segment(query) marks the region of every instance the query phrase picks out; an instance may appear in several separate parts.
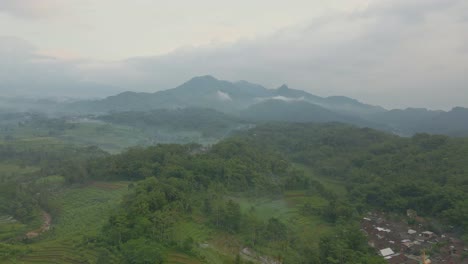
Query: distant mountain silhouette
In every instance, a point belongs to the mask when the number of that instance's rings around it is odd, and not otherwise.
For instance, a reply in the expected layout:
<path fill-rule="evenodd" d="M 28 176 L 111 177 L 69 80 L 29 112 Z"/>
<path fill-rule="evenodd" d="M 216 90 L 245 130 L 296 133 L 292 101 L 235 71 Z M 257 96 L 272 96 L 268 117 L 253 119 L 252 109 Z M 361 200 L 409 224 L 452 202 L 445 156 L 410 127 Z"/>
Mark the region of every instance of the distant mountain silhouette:
<path fill-rule="evenodd" d="M 426 109 L 416 108 L 410 108 L 402 110 L 393 110 L 377 114 L 371 118 L 375 120 L 388 125 L 395 133 L 403 135 L 411 135 L 415 133 L 421 133 L 444 134 L 454 136 L 468 136 L 468 108 L 456 107 L 449 111 L 431 111 Z"/>
<path fill-rule="evenodd" d="M 146 93 L 126 92 L 100 100 L 92 101 L 83 101 L 75 103 L 69 106 L 72 111 L 104 112 L 119 111 L 142 111 L 165 108 L 205 107 L 214 109 L 228 113 L 237 113 L 242 110 L 263 100 L 279 98 L 290 99 L 302 99 L 311 103 L 316 104 L 333 111 L 366 115 L 385 111 L 383 108 L 360 103 L 356 100 L 344 97 L 332 97 L 324 98 L 310 94 L 304 91 L 291 89 L 285 85 L 282 86 L 277 89 L 268 89 L 260 85 L 250 83 L 246 81 L 232 82 L 219 80 L 211 76 L 196 77 L 175 88 L 154 93 Z"/>
<path fill-rule="evenodd" d="M 275 89 L 268 89 L 260 85 L 244 81 L 232 82 L 220 80 L 208 75 L 194 78 L 175 88 L 151 93 L 126 92 L 100 100 L 84 101 L 54 105 L 54 110 L 74 114 L 78 113 L 87 114 L 105 114 L 115 112 L 137 111 L 141 112 L 164 109 L 205 108 L 213 109 L 231 115 L 251 120 L 262 121 L 320 122 L 340 122 L 354 124 L 360 126 L 367 126 L 384 130 L 397 134 L 407 136 L 421 132 L 445 134 L 455 136 L 468 135 L 468 109 L 459 107 L 447 112 L 413 108 L 392 110 L 388 111 L 384 108 L 363 103 L 349 97 L 341 96 L 320 97 L 302 90 L 292 89 L 285 85 Z"/>

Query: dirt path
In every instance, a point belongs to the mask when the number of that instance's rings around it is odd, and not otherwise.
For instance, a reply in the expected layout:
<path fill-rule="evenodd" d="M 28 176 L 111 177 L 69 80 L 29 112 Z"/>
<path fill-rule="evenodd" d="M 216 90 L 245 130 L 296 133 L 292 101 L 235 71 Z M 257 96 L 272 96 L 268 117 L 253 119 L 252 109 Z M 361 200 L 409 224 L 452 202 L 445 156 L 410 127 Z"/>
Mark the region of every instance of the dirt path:
<path fill-rule="evenodd" d="M 30 239 L 38 237 L 41 234 L 48 231 L 50 228 L 52 220 L 52 218 L 50 214 L 44 211 L 42 211 L 42 215 L 43 223 L 41 227 L 35 230 L 31 231 L 26 234 L 26 237 Z"/>

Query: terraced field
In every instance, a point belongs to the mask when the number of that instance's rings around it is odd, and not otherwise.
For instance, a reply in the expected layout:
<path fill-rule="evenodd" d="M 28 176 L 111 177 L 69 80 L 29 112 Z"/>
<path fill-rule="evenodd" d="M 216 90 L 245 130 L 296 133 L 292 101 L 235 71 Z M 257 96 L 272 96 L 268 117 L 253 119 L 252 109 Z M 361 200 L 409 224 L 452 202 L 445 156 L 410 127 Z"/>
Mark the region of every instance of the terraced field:
<path fill-rule="evenodd" d="M 0 216 L 0 241 L 9 240 L 7 239 L 13 238 L 22 234 L 28 230 L 27 226 L 16 221 L 13 217 L 7 215 L 4 215 Z"/>
<path fill-rule="evenodd" d="M 0 263 L 45 263 L 61 264 L 70 263 L 117 263 L 117 257 L 102 249 L 93 248 L 86 242 L 99 233 L 109 216 L 118 205 L 123 197 L 128 191 L 128 182 L 96 182 L 85 186 L 65 189 L 58 193 L 55 198 L 61 209 L 59 214 L 53 220 L 51 230 L 35 239 L 25 247 L 25 253 L 15 259 L 9 259 Z M 305 216 L 300 213 L 300 209 L 306 202 L 314 208 L 319 209 L 327 205 L 327 201 L 318 195 L 311 195 L 303 191 L 288 191 L 283 194 L 281 198 L 271 199 L 267 198 L 253 199 L 244 197 L 239 198 L 234 195 L 226 198 L 234 200 L 240 204 L 242 212 L 246 213 L 252 211 L 261 219 L 266 221 L 273 216 L 288 224 L 298 235 L 299 243 L 316 245 L 320 236 L 330 230 L 330 226 L 318 216 L 311 215 Z M 193 239 L 193 256 L 176 251 L 165 252 L 166 263 L 177 264 L 222 263 L 229 263 L 245 246 L 241 237 L 221 232 L 208 227 L 203 223 L 207 220 L 200 216 L 200 219 L 188 219 L 179 223 L 174 229 L 174 235 L 177 241 L 185 241 L 188 237 Z M 0 227 L 7 227 L 16 232 L 25 228 L 9 216 L 2 216 L 0 220 Z M 255 249 L 260 256 L 275 256 L 274 245 L 273 249 L 267 247 Z M 331 182 L 323 182 L 330 188 L 340 191 L 344 189 L 341 185 Z M 313 237 L 299 235 L 311 233 L 318 234 Z M 0 234 L 8 234 L 4 229 L 0 229 Z"/>
<path fill-rule="evenodd" d="M 15 262 L 11 263 L 41 263 L 59 264 L 68 263 L 72 264 L 85 263 L 96 263 L 100 253 L 80 248 L 81 245 L 72 243 L 72 242 L 63 241 L 60 243 L 43 243 L 33 248 L 32 252 L 20 258 Z"/>
<path fill-rule="evenodd" d="M 124 194 L 126 194 L 128 190 L 126 182 L 117 182 L 115 183 L 95 183 L 85 187 L 77 187 L 64 190 L 56 196 L 57 201 L 61 204 L 61 211 L 58 217 L 52 220 L 52 227 L 50 231 L 41 235 L 28 245 L 29 252 L 19 257 L 12 259 L 0 260 L 1 263 L 22 263 L 27 264 L 31 263 L 40 264 L 63 264 L 68 263 L 72 264 L 85 263 L 102 263 L 100 259 L 102 252 L 87 245 L 86 240 L 91 236 L 98 234 L 112 212 L 116 208 Z M 116 263 L 116 257 L 111 254 L 106 254 L 105 260 L 109 263 Z"/>
<path fill-rule="evenodd" d="M 13 180 L 17 178 L 28 174 L 33 173 L 39 169 L 39 168 L 31 166 L 22 166 L 9 162 L 0 162 L 0 180 L 4 182 Z"/>
<path fill-rule="evenodd" d="M 196 260 L 192 257 L 182 253 L 172 252 L 168 254 L 167 263 L 170 264 L 200 264 L 203 263 L 197 260 Z"/>
<path fill-rule="evenodd" d="M 12 216 L 6 215 L 0 215 L 0 224 L 4 224 L 15 223 L 16 221 Z"/>
<path fill-rule="evenodd" d="M 115 183 L 94 183 L 86 187 L 70 188 L 59 195 L 55 198 L 61 203 L 61 213 L 54 223 L 53 235 L 59 238 L 64 238 L 78 240 L 86 236 L 93 235 L 100 231 L 103 224 L 107 221 L 108 217 L 113 210 L 120 203 L 121 199 L 128 191 L 126 182 L 119 182 Z"/>

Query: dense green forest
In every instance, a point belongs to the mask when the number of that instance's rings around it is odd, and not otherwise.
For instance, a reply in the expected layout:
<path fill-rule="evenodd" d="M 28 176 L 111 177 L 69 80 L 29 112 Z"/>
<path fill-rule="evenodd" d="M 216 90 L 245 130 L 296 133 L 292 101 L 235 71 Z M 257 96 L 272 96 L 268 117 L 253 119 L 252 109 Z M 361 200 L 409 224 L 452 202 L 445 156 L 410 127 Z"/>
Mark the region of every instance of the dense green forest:
<path fill-rule="evenodd" d="M 133 149 L 120 155 L 107 157 L 104 161 L 97 161 L 95 169 L 108 180 L 114 178 L 118 180 L 143 180 L 134 185 L 134 189 L 124 200 L 119 211 L 110 218 L 108 223 L 104 228 L 104 242 L 123 254 L 129 263 L 152 263 L 159 260 L 162 264 L 164 249 L 175 247 L 189 254 L 198 256 L 194 246 L 203 241 L 195 241 L 190 236 L 178 241 L 173 229 L 180 222 L 197 220 L 208 228 L 229 234 L 242 243 L 260 251 L 273 252 L 273 257 L 286 263 L 328 263 L 340 257 L 355 261 L 355 263 L 381 263 L 380 259 L 367 247 L 365 238 L 356 227 L 340 222 L 356 217 L 354 209 L 328 190 L 319 182 L 312 180 L 296 169 L 278 151 L 253 147 L 241 137 L 222 141 L 205 152 L 199 145 L 170 145 L 153 147 L 145 149 Z M 235 197 L 243 196 L 255 198 L 266 197 L 282 197 L 286 191 L 307 191 L 309 196 L 317 195 L 329 201 L 329 205 L 318 213 L 326 221 L 337 224 L 334 232 L 321 237 L 318 243 L 306 245 L 299 242 L 314 234 L 300 234 L 294 227 L 277 218 L 262 219 L 253 209 L 243 212 Z M 328 236 L 339 237 L 332 239 Z"/>
<path fill-rule="evenodd" d="M 119 154 L 111 155 L 95 147 L 79 147 L 52 140 L 10 140 L 0 144 L 1 170 L 0 215 L 12 216 L 16 221 L 8 224 L 10 229 L 0 228 L 0 257 L 11 262 L 42 259 L 40 252 L 70 252 L 69 259 L 90 263 L 258 263 L 262 259 L 271 263 L 385 263 L 367 243 L 366 237 L 359 229 L 359 221 L 366 212 L 376 210 L 404 215 L 407 209 L 416 210 L 420 215 L 436 219 L 445 227 L 452 225 L 461 237 L 467 238 L 468 220 L 468 143 L 466 139 L 418 134 L 410 138 L 403 138 L 369 129 L 339 124 L 276 124 L 261 125 L 246 131 L 242 131 L 212 146 L 171 144 L 131 148 Z M 54 229 L 36 238 L 25 238 L 22 233 L 40 224 L 40 211 L 52 214 Z M 59 241 L 68 241 L 70 248 L 77 248 L 73 253 L 63 245 L 54 245 Z M 89 224 L 78 229 L 75 220 Z M 64 256 L 54 263 L 69 263 Z"/>
<path fill-rule="evenodd" d="M 292 161 L 306 164 L 317 174 L 337 179 L 346 183 L 350 200 L 360 208 L 372 207 L 380 210 L 402 212 L 409 208 L 414 209 L 424 215 L 441 217 L 466 230 L 468 229 L 467 201 L 468 187 L 468 140 L 464 138 L 453 138 L 437 135 L 417 134 L 410 138 L 403 138 L 369 129 L 335 124 L 319 125 L 297 124 L 293 126 L 289 124 L 258 126 L 241 136 L 251 145 L 260 148 L 270 148 L 278 150 Z"/>

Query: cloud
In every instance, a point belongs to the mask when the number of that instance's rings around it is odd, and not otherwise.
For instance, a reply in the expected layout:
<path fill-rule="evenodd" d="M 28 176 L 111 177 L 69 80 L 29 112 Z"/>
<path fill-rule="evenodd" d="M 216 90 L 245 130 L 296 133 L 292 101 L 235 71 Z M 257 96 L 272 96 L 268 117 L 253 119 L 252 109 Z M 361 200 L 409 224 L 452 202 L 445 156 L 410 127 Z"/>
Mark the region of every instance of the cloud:
<path fill-rule="evenodd" d="M 26 42 L 13 45 L 22 48 L 15 51 L 17 56 L 25 56 L 13 64 L 18 70 L 10 73 L 10 77 L 32 82 L 23 91 L 38 89 L 36 83 L 44 83 L 40 89 L 45 89 L 47 83 L 55 83 L 55 89 L 48 89 L 66 94 L 78 94 L 72 87 L 65 87 L 68 83 L 99 83 L 114 87 L 101 90 L 100 95 L 124 90 L 155 91 L 174 87 L 194 76 L 210 74 L 222 79 L 233 80 L 247 80 L 274 88 L 285 82 L 294 88 L 303 89 L 318 95 L 346 95 L 364 102 L 392 107 L 413 107 L 449 108 L 455 105 L 468 106 L 468 77 L 466 73 L 468 66 L 468 21 L 466 17 L 468 10 L 468 2 L 460 0 L 373 0 L 364 8 L 349 13 L 330 13 L 300 25 L 289 27 L 267 36 L 241 40 L 234 43 L 220 43 L 197 47 L 185 47 L 161 56 L 136 57 L 121 61 L 108 62 L 84 60 L 80 61 L 59 59 L 55 56 L 43 56 Z M 7 56 L 1 50 L 6 48 L 0 45 L 0 67 L 5 67 L 3 57 Z M 4 80 L 0 79 L 0 87 L 5 87 Z M 28 78 L 21 78 L 24 73 Z"/>
<path fill-rule="evenodd" d="M 22 39 L 11 37 L 0 36 L 0 95 L 5 96 L 51 97 L 62 97 L 66 96 L 79 97 L 91 97 L 108 95 L 119 90 L 106 84 L 100 84 L 88 81 L 82 74 L 78 66 L 82 61 L 77 61 L 63 60 L 53 57 L 40 54 L 34 45 Z"/>
<path fill-rule="evenodd" d="M 468 56 L 465 45 L 467 41 L 468 23 L 462 19 L 468 12 L 468 5 L 465 1 L 449 0 L 445 1 L 427 0 L 385 0 L 372 2 L 366 9 L 346 14 L 331 14 L 312 21 L 306 25 L 300 25 L 283 30 L 266 37 L 240 41 L 233 44 L 215 45 L 178 50 L 164 56 L 135 58 L 124 61 L 117 74 L 108 76 L 120 83 L 126 83 L 142 89 L 153 90 L 170 88 L 195 75 L 212 74 L 220 78 L 232 80 L 244 79 L 274 87 L 286 82 L 295 88 L 304 89 L 320 95 L 347 95 L 368 103 L 382 104 L 388 107 L 425 106 L 433 108 L 448 108 L 454 105 L 465 105 L 468 100 L 468 77 L 465 72 L 468 67 Z M 126 72 L 139 73 L 138 81 L 126 77 Z"/>
<path fill-rule="evenodd" d="M 224 101 L 232 101 L 232 99 L 229 94 L 221 91 L 217 91 L 217 96 L 219 100 Z"/>
<path fill-rule="evenodd" d="M 305 101 L 305 99 L 304 97 L 294 98 L 282 96 L 273 96 L 275 97 L 270 97 L 256 98 L 256 101 L 261 102 L 269 100 L 277 100 L 287 102 L 294 102 Z"/>
<path fill-rule="evenodd" d="M 20 17 L 25 18 L 31 18 L 33 19 L 49 17 L 55 15 L 58 11 L 63 5 L 63 1 L 57 0 L 0 0 L 0 13 L 3 12 L 11 15 Z"/>

